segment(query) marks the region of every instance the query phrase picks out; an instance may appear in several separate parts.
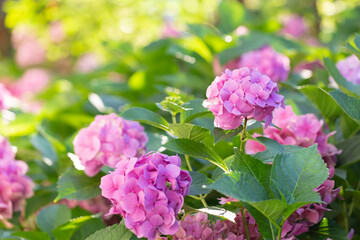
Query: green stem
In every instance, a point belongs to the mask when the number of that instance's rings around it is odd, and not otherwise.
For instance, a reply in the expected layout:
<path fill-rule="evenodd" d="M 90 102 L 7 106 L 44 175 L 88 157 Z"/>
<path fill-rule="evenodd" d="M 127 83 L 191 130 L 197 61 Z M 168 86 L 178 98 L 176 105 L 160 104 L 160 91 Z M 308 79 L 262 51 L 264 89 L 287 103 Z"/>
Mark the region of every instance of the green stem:
<path fill-rule="evenodd" d="M 281 240 L 282 231 L 284 223 L 282 223 L 279 233 L 278 238 L 278 240 Z"/>
<path fill-rule="evenodd" d="M 176 114 L 172 113 L 171 112 L 172 117 L 172 121 L 173 123 L 177 123 L 176 120 Z"/>
<path fill-rule="evenodd" d="M 245 213 L 246 213 L 246 209 L 245 208 L 241 208 L 240 210 L 241 212 L 243 224 L 246 232 L 247 240 L 250 240 L 250 235 L 246 220 Z"/>
<path fill-rule="evenodd" d="M 195 199 L 199 199 L 202 203 L 205 208 L 209 207 L 208 206 L 206 202 L 205 197 L 201 194 L 199 194 L 199 198 L 198 198 L 194 196 L 191 196 L 195 198 Z M 185 155 L 185 159 L 187 164 L 187 166 L 189 170 L 189 171 L 193 171 L 190 161 L 189 156 L 187 155 Z"/>
<path fill-rule="evenodd" d="M 355 201 L 355 196 L 354 198 L 353 196 L 352 201 L 349 207 L 348 217 L 350 217 L 352 214 L 353 209 Z M 358 191 L 360 187 L 360 180 L 359 178 L 358 184 L 355 190 Z"/>
<path fill-rule="evenodd" d="M 244 120 L 244 125 L 243 130 L 240 135 L 240 151 L 244 151 L 245 141 L 244 142 L 246 134 L 247 120 L 248 120 L 246 116 Z"/>

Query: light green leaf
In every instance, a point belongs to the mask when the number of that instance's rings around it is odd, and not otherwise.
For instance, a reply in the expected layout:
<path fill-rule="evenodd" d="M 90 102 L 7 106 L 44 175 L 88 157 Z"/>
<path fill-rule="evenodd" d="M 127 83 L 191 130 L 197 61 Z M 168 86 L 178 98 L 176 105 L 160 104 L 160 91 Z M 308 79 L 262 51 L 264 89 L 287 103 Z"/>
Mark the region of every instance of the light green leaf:
<path fill-rule="evenodd" d="M 122 115 L 125 119 L 130 120 L 137 121 L 162 129 L 166 131 L 169 131 L 169 125 L 168 123 L 163 117 L 156 113 L 144 108 L 136 107 L 132 107 L 124 112 Z"/>
<path fill-rule="evenodd" d="M 215 150 L 202 143 L 198 142 L 188 139 L 173 139 L 166 143 L 165 146 L 166 148 L 177 153 L 178 153 L 195 157 L 201 158 L 209 161 L 221 168 L 226 172 L 227 168 L 224 162 L 220 156 L 215 152 Z"/>
<path fill-rule="evenodd" d="M 99 189 L 101 175 L 97 175 L 91 178 L 85 175 L 83 171 L 81 171 L 71 168 L 65 172 L 60 178 L 58 182 L 58 195 L 55 200 L 56 201 L 63 199 L 69 199 L 84 200 L 89 199 L 96 196 L 100 194 L 100 187 Z"/>
<path fill-rule="evenodd" d="M 228 33 L 236 29 L 241 24 L 244 17 L 245 13 L 244 7 L 236 1 L 234 0 L 225 0 L 220 3 L 219 8 L 219 14 L 220 22 L 218 28 L 224 33 Z"/>
<path fill-rule="evenodd" d="M 70 219 L 69 222 L 63 224 L 57 227 L 53 230 L 52 231 L 53 236 L 58 240 L 70 240 L 75 231 L 78 229 L 87 222 L 92 219 L 94 219 L 94 216 L 81 216 L 81 217 Z"/>
<path fill-rule="evenodd" d="M 133 235 L 133 233 L 124 226 L 123 220 L 120 224 L 116 224 L 102 229 L 89 236 L 86 240 L 114 240 L 114 239 L 129 240 Z"/>
<path fill-rule="evenodd" d="M 39 232 L 27 231 L 24 231 L 20 232 L 16 232 L 11 234 L 12 236 L 21 237 L 22 239 L 31 240 L 51 240 L 50 235 L 45 232 Z"/>
<path fill-rule="evenodd" d="M 190 139 L 196 141 L 200 141 L 202 140 L 210 134 L 210 131 L 207 129 L 188 123 L 172 123 L 174 124 L 170 124 L 170 128 L 174 134 L 175 135 L 180 138 L 185 138 Z"/>

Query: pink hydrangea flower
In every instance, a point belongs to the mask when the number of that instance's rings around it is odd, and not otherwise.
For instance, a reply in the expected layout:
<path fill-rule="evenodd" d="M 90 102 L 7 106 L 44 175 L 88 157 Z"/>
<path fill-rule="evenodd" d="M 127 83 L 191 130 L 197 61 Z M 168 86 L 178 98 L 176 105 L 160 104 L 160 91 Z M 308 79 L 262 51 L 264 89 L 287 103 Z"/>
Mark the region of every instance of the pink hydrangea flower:
<path fill-rule="evenodd" d="M 50 74 L 47 70 L 40 68 L 33 68 L 26 70 L 22 76 L 20 77 L 18 81 L 10 85 L 9 88 L 12 93 L 15 97 L 20 98 L 26 99 L 30 98 L 44 90 L 46 88 L 50 81 Z"/>
<path fill-rule="evenodd" d="M 239 67 L 256 68 L 259 72 L 268 76 L 273 82 L 286 81 L 288 77 L 290 69 L 290 61 L 288 57 L 275 51 L 271 46 L 265 46 L 257 50 L 248 52 L 242 55 L 239 63 Z"/>
<path fill-rule="evenodd" d="M 53 43 L 59 43 L 64 40 L 65 36 L 65 35 L 62 23 L 60 21 L 56 21 L 51 23 L 49 28 L 50 38 Z"/>
<path fill-rule="evenodd" d="M 342 60 L 338 61 L 336 65 L 339 71 L 345 79 L 354 84 L 360 84 L 360 60 L 354 55 L 352 55 Z M 331 78 L 330 77 L 330 81 L 334 82 L 335 81 Z M 335 83 L 334 83 L 335 85 L 337 84 Z"/>
<path fill-rule="evenodd" d="M 307 32 L 308 28 L 303 18 L 303 17 L 296 15 L 292 14 L 294 15 L 290 15 L 283 18 L 283 24 L 284 26 L 282 30 L 281 31 L 282 34 L 294 37 L 294 38 L 298 38 L 302 36 Z"/>
<path fill-rule="evenodd" d="M 181 36 L 181 32 L 176 29 L 172 23 L 168 22 L 166 22 L 162 30 L 162 38 L 176 38 Z"/>
<path fill-rule="evenodd" d="M 0 83 L 0 110 L 6 110 L 12 107 L 13 103 L 13 97 L 10 91 L 6 88 L 4 84 Z"/>
<path fill-rule="evenodd" d="M 46 60 L 46 51 L 44 47 L 40 43 L 37 37 L 32 34 L 28 29 L 19 28 L 14 30 L 12 37 L 14 47 L 16 51 L 15 56 L 15 60 L 17 64 L 21 67 L 29 67 L 38 65 L 44 63 Z"/>
<path fill-rule="evenodd" d="M 220 239 L 229 240 L 246 240 L 246 232 L 245 227 L 243 224 L 242 216 L 240 212 L 237 215 L 235 219 L 235 223 L 228 220 L 212 222 L 208 219 L 208 215 L 204 213 L 199 212 L 194 215 L 187 215 L 180 223 L 179 229 L 173 238 L 175 240 L 216 240 Z M 260 239 L 261 235 L 258 230 L 257 224 L 252 216 L 246 210 L 245 217 L 250 236 L 250 240 L 256 240 Z"/>
<path fill-rule="evenodd" d="M 75 153 L 79 158 L 82 164 L 85 168 L 85 173 L 89 176 L 93 176 L 97 174 L 104 165 L 115 167 L 118 162 L 126 160 L 131 157 L 140 157 L 145 153 L 146 147 L 147 137 L 143 127 L 137 122 L 125 120 L 113 113 L 108 115 L 98 115 L 89 127 L 81 129 L 77 136 L 75 138 L 73 143 Z"/>
<path fill-rule="evenodd" d="M 14 160 L 15 154 L 12 150 L 9 142 L 4 138 L 0 135 L 0 218 L 11 219 L 14 212 L 24 211 L 25 201 L 26 198 L 30 198 L 33 194 L 33 189 L 34 185 L 33 181 L 29 177 L 25 175 L 28 169 L 28 167 L 26 163 L 22 161 Z"/>
<path fill-rule="evenodd" d="M 132 158 L 127 161 L 120 161 L 116 166 L 116 170 L 105 176 L 101 180 L 102 195 L 111 201 L 113 205 L 108 214 L 121 214 L 124 218 L 126 227 L 130 229 L 139 237 L 145 237 L 152 240 L 161 234 L 168 235 L 173 235 L 177 232 L 179 225 L 176 217 L 183 205 L 184 198 L 189 192 L 191 182 L 191 178 L 188 172 L 180 169 L 181 159 L 177 156 L 168 156 L 164 154 L 156 153 L 150 153 L 140 158 Z"/>
<path fill-rule="evenodd" d="M 284 96 L 277 94 L 278 90 L 277 84 L 272 81 L 268 76 L 262 74 L 256 70 L 243 67 L 245 68 L 236 69 L 232 71 L 227 69 L 221 76 L 217 77 L 208 88 L 206 94 L 208 99 L 204 101 L 204 106 L 214 113 L 215 119 L 215 126 L 228 130 L 231 129 L 235 129 L 241 125 L 244 117 L 252 117 L 256 120 L 260 121 L 265 120 L 266 127 L 270 125 L 272 121 L 272 114 L 273 110 L 283 106 Z"/>
<path fill-rule="evenodd" d="M 79 73 L 86 74 L 91 72 L 97 69 L 100 65 L 99 57 L 96 54 L 92 53 L 87 53 L 83 55 L 77 60 L 77 61 L 75 65 L 75 71 Z"/>

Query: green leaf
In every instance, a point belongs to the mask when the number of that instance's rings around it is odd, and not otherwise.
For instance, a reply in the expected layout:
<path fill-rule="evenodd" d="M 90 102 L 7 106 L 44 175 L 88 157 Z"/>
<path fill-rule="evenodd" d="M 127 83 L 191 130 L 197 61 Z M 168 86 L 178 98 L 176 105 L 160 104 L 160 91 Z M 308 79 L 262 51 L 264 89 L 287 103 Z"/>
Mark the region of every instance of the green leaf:
<path fill-rule="evenodd" d="M 207 129 L 188 123 L 174 123 L 169 125 L 171 130 L 174 134 L 175 135 L 180 138 L 185 138 L 190 139 L 196 141 L 200 141 L 202 140 L 210 134 L 210 131 Z"/>
<path fill-rule="evenodd" d="M 52 162 L 45 161 L 45 163 L 56 168 L 56 167 L 58 163 L 58 156 L 52 144 L 41 134 L 37 134 L 33 136 L 32 136 L 30 142 L 31 140 L 32 145 L 41 153 L 43 157 L 50 160 Z"/>
<path fill-rule="evenodd" d="M 353 84 L 353 83 L 346 80 L 341 74 L 334 63 L 328 58 L 324 58 L 324 60 L 325 66 L 327 70 L 334 79 L 337 84 L 339 85 L 342 90 L 355 94 L 360 97 L 360 86 L 358 85 Z"/>
<path fill-rule="evenodd" d="M 195 157 L 201 158 L 209 161 L 221 168 L 226 172 L 227 168 L 224 162 L 220 156 L 215 152 L 215 150 L 202 143 L 198 142 L 188 139 L 173 139 L 166 143 L 165 146 L 166 148 L 177 153 L 178 153 Z"/>
<path fill-rule="evenodd" d="M 359 99 L 352 96 L 350 96 L 338 90 L 336 90 L 329 92 L 331 96 L 338 104 L 344 111 L 351 118 L 359 124 L 360 124 L 360 110 L 359 112 L 360 106 L 360 101 Z"/>
<path fill-rule="evenodd" d="M 265 164 L 259 160 L 243 153 L 235 148 L 235 158 L 231 166 L 231 171 L 210 185 L 209 188 L 214 189 L 226 195 L 237 199 L 241 201 L 255 219 L 258 224 L 260 231 L 265 238 L 274 238 L 280 229 L 279 223 L 284 221 L 298 208 L 304 205 L 316 202 L 321 202 L 320 196 L 313 189 L 325 181 L 328 175 L 328 170 L 317 149 L 316 145 L 296 150 L 292 149 L 289 153 L 284 148 L 284 152 L 278 152 L 274 159 L 273 165 Z"/>
<path fill-rule="evenodd" d="M 38 215 L 36 219 L 37 224 L 39 228 L 40 229 L 45 232 L 51 235 L 51 231 L 55 228 L 65 223 L 70 220 L 71 214 L 70 209 L 65 205 L 52 205 L 41 210 Z"/>
<path fill-rule="evenodd" d="M 190 172 L 189 172 L 192 179 L 191 185 L 190 187 L 190 191 L 189 195 L 193 195 L 206 194 L 210 192 L 211 190 L 205 187 L 207 186 L 213 182 L 212 180 L 208 178 L 203 174 L 199 172 L 192 171 Z"/>
<path fill-rule="evenodd" d="M 56 201 L 63 199 L 69 199 L 84 200 L 89 199 L 96 196 L 100 194 L 100 187 L 99 189 L 101 175 L 99 174 L 91 178 L 85 175 L 83 171 L 80 171 L 73 168 L 70 168 L 61 176 L 58 182 L 58 195 L 55 200 Z"/>
<path fill-rule="evenodd" d="M 125 226 L 122 220 L 120 224 L 113 225 L 102 229 L 89 236 L 86 240 L 110 240 L 119 239 L 120 236 L 121 238 L 121 240 L 130 240 L 133 235 L 133 233 L 125 227 Z"/>
<path fill-rule="evenodd" d="M 254 158 L 261 160 L 264 163 L 271 163 L 273 162 L 276 155 L 271 152 L 270 150 L 266 149 L 265 151 L 256 153 L 254 156 Z M 293 145 L 283 145 L 284 148 L 286 152 L 291 152 L 297 150 L 302 149 L 302 147 Z"/>
<path fill-rule="evenodd" d="M 236 1 L 232 0 L 225 0 L 220 3 L 219 8 L 219 14 L 220 22 L 218 27 L 223 33 L 227 33 L 231 32 L 241 25 L 242 21 L 244 17 L 245 13 L 244 7 Z"/>
<path fill-rule="evenodd" d="M 0 121 L 0 134 L 4 136 L 10 137 L 14 137 L 30 135 L 31 133 L 35 132 L 36 128 L 34 127 L 38 124 L 38 120 L 35 115 L 29 114 L 16 114 L 16 118 L 8 124 L 3 121 Z"/>
<path fill-rule="evenodd" d="M 343 227 L 337 224 L 336 223 L 336 222 L 332 220 L 328 220 L 327 218 L 323 218 L 321 222 L 318 224 L 310 228 L 309 231 L 297 237 L 301 240 L 314 240 L 312 239 L 321 240 L 325 240 L 329 239 L 336 240 L 348 240 L 347 233 Z"/>
<path fill-rule="evenodd" d="M 271 154 L 275 156 L 277 154 L 284 153 L 285 151 L 285 147 L 276 141 L 272 139 L 264 137 L 256 137 L 256 140 L 262 144 L 265 145 L 266 148 Z"/>
<path fill-rule="evenodd" d="M 27 217 L 34 213 L 42 207 L 48 204 L 53 202 L 57 195 L 57 193 L 55 187 L 55 186 L 51 188 L 49 188 L 36 190 L 34 196 L 29 199 L 27 199 L 26 204 L 27 202 L 26 207 L 25 214 Z"/>
<path fill-rule="evenodd" d="M 195 99 L 184 104 L 183 107 L 187 108 L 188 109 L 192 109 L 182 112 L 181 111 L 180 118 L 181 123 L 185 123 L 190 122 L 194 119 L 211 113 L 208 109 L 203 106 L 204 99 Z"/>
<path fill-rule="evenodd" d="M 168 123 L 163 117 L 156 113 L 144 108 L 137 107 L 133 107 L 125 111 L 122 115 L 125 119 L 130 120 L 137 121 L 165 130 L 165 131 L 169 131 L 169 125 Z"/>
<path fill-rule="evenodd" d="M 53 230 L 52 231 L 53 236 L 58 240 L 70 240 L 75 231 L 85 224 L 87 222 L 92 219 L 94 219 L 94 216 L 81 216 L 81 217 L 70 219 L 69 222 L 63 224 L 57 227 Z"/>
<path fill-rule="evenodd" d="M 336 145 L 338 149 L 342 150 L 341 154 L 337 157 L 338 160 L 337 165 L 341 166 L 344 165 L 350 165 L 355 163 L 359 161 L 360 159 L 360 147 L 359 149 L 360 143 L 360 135 L 356 135 L 356 136 L 350 138 Z"/>
<path fill-rule="evenodd" d="M 80 228 L 76 230 L 74 234 L 72 235 L 71 240 L 85 239 L 89 236 L 93 234 L 97 231 L 103 228 L 105 228 L 105 225 L 102 219 L 98 218 L 92 218 L 92 219 L 84 223 Z"/>
<path fill-rule="evenodd" d="M 328 121 L 332 121 L 334 120 L 339 116 L 342 111 L 341 109 L 330 95 L 323 89 L 319 87 L 312 85 L 308 85 L 306 86 L 300 87 L 299 90 L 312 102 L 313 102 L 324 118 L 330 120 Z"/>
<path fill-rule="evenodd" d="M 213 130 L 213 134 L 215 139 L 215 143 L 219 142 L 219 141 L 232 138 L 236 136 L 242 131 L 243 127 L 242 125 L 236 129 L 232 130 L 224 130 L 220 128 L 215 127 Z"/>
<path fill-rule="evenodd" d="M 23 231 L 21 232 L 17 232 L 10 234 L 13 236 L 21 237 L 22 239 L 31 240 L 51 240 L 50 235 L 45 232 L 41 232 L 25 231 L 27 232 Z"/>
<path fill-rule="evenodd" d="M 285 219 L 291 215 L 296 209 L 304 205 L 317 202 L 321 202 L 321 199 L 318 193 L 317 193 L 312 190 L 322 184 L 328 178 L 328 170 L 317 149 L 317 144 L 300 150 L 292 151 L 294 152 L 280 154 L 275 157 L 271 171 L 271 189 L 280 197 L 284 197 L 290 206 L 284 215 Z"/>

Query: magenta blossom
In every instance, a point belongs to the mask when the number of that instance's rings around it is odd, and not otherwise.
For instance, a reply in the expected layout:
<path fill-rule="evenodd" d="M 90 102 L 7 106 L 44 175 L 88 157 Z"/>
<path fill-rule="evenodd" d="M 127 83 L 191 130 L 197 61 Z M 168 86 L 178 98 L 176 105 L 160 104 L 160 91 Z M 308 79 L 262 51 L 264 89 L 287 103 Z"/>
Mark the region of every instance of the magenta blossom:
<path fill-rule="evenodd" d="M 283 18 L 283 24 L 284 26 L 282 30 L 281 31 L 282 34 L 296 38 L 302 37 L 307 32 L 308 28 L 303 18 L 303 17 L 296 15 L 290 15 Z"/>
<path fill-rule="evenodd" d="M 288 57 L 275 51 L 271 46 L 265 46 L 257 50 L 248 52 L 242 55 L 239 63 L 239 67 L 244 67 L 253 68 L 257 69 L 260 73 L 267 75 L 273 82 L 286 81 L 290 70 L 290 61 Z"/>
<path fill-rule="evenodd" d="M 241 125 L 244 117 L 252 117 L 256 120 L 260 121 L 265 120 L 265 125 L 268 126 L 272 123 L 272 114 L 273 110 L 283 106 L 284 96 L 277 94 L 278 90 L 277 84 L 272 81 L 268 76 L 262 74 L 256 70 L 245 67 L 244 68 L 236 69 L 232 71 L 227 69 L 221 76 L 217 77 L 208 88 L 206 93 L 207 99 L 203 104 L 215 115 L 215 126 L 228 130 L 231 129 L 235 129 Z"/>
<path fill-rule="evenodd" d="M 33 190 L 34 184 L 32 180 L 26 175 L 28 169 L 28 165 L 22 161 L 15 160 L 15 153 L 12 151 L 10 143 L 4 138 L 0 135 L 0 218 L 11 219 L 14 212 L 23 212 L 25 205 L 25 199 L 30 198 L 33 194 Z"/>
<path fill-rule="evenodd" d="M 89 176 L 93 176 L 97 174 L 104 165 L 115 167 L 117 163 L 123 160 L 126 160 L 131 157 L 139 157 L 143 155 L 146 149 L 145 145 L 147 141 L 147 137 L 143 127 L 137 122 L 125 120 L 113 113 L 108 115 L 98 115 L 89 127 L 81 129 L 77 136 L 75 138 L 73 143 L 75 153 L 79 158 L 85 169 L 85 173 Z"/>
<path fill-rule="evenodd" d="M 156 153 L 150 153 L 140 158 L 131 158 L 125 161 L 120 161 L 116 166 L 116 170 L 102 178 L 100 187 L 104 197 L 110 200 L 113 205 L 108 214 L 121 214 L 124 218 L 126 227 L 130 229 L 139 237 L 145 237 L 152 240 L 160 236 L 160 234 L 169 235 L 174 235 L 177 231 L 179 226 L 177 215 L 183 206 L 184 198 L 189 192 L 191 182 L 191 178 L 188 172 L 180 169 L 181 159 L 177 156 L 168 156 L 164 154 Z"/>

